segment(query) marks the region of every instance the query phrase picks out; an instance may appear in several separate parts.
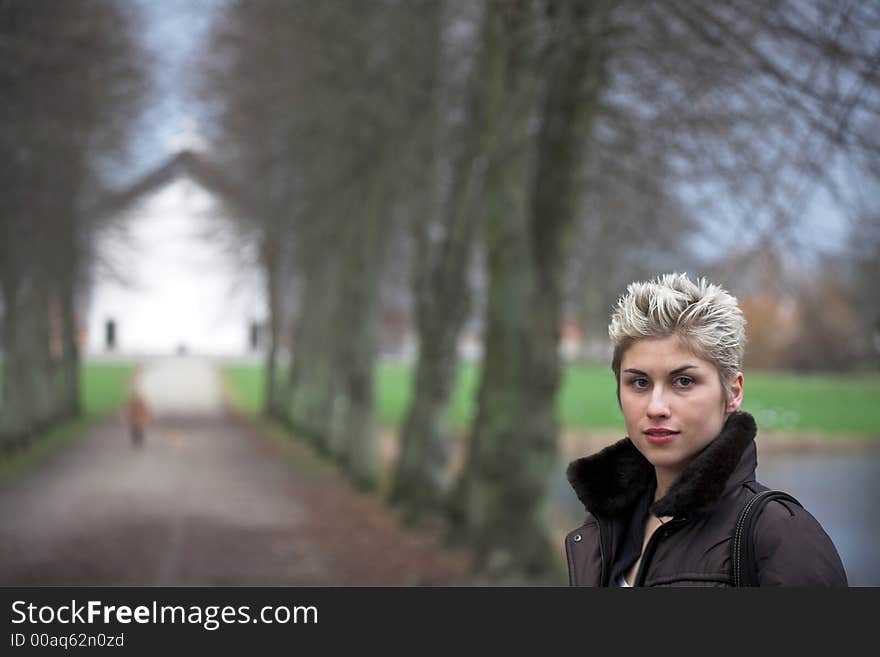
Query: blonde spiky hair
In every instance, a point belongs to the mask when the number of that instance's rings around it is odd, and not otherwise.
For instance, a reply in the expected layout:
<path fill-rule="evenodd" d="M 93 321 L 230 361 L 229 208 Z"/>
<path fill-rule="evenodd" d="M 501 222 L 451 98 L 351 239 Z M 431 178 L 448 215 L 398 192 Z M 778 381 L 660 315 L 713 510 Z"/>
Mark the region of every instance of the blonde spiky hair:
<path fill-rule="evenodd" d="M 693 282 L 683 273 L 663 274 L 648 282 L 634 282 L 629 285 L 625 294 L 620 297 L 611 316 L 609 335 L 614 348 L 612 366 L 619 387 L 620 367 L 623 354 L 637 339 L 666 337 L 672 335 L 678 335 L 696 355 L 715 363 L 726 396 L 730 395 L 730 384 L 741 369 L 745 346 L 745 319 L 735 298 L 720 286 L 709 283 L 704 277 Z"/>

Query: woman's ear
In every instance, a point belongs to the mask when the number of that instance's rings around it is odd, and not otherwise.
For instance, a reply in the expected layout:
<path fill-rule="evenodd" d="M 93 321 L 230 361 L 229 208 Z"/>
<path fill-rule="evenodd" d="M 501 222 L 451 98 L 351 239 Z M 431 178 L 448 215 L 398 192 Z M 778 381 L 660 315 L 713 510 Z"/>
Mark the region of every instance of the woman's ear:
<path fill-rule="evenodd" d="M 742 372 L 737 372 L 729 388 L 730 394 L 726 404 L 726 413 L 732 413 L 740 409 L 743 397 L 744 378 Z"/>

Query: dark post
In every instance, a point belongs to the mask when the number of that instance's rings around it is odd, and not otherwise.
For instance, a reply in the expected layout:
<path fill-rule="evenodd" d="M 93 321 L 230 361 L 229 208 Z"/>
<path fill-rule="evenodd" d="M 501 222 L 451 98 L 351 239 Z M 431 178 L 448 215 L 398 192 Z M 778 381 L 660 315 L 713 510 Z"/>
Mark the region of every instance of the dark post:
<path fill-rule="evenodd" d="M 256 322 L 251 322 L 250 327 L 250 340 L 249 342 L 251 351 L 257 351 L 259 344 L 259 324 Z"/>
<path fill-rule="evenodd" d="M 105 325 L 105 348 L 107 351 L 111 351 L 115 350 L 116 342 L 116 327 L 115 320 L 109 318 Z"/>

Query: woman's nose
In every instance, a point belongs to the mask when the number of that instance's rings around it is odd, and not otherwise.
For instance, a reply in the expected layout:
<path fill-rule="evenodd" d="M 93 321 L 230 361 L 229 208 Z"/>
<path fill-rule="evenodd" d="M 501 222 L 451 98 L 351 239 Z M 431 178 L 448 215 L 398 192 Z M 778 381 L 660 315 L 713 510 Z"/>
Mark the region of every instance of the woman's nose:
<path fill-rule="evenodd" d="M 647 415 L 652 418 L 657 417 L 669 417 L 669 407 L 663 387 L 657 386 L 652 391 L 647 410 Z"/>

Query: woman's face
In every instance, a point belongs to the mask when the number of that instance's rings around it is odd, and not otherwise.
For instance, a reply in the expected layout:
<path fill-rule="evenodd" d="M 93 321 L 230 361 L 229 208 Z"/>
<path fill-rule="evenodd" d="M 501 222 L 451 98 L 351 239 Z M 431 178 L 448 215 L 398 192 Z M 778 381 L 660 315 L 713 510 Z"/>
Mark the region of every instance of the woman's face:
<path fill-rule="evenodd" d="M 732 385 L 730 400 L 725 400 L 717 368 L 711 361 L 695 356 L 678 337 L 637 339 L 623 354 L 620 371 L 620 400 L 628 435 L 638 449 L 657 470 L 666 479 L 677 476 L 720 432 L 727 414 L 738 409 L 742 399 L 742 374 L 738 374 Z"/>

